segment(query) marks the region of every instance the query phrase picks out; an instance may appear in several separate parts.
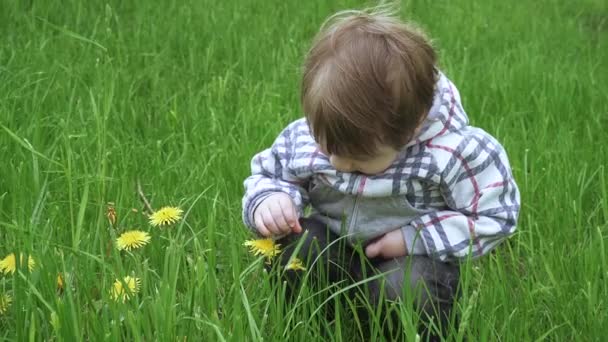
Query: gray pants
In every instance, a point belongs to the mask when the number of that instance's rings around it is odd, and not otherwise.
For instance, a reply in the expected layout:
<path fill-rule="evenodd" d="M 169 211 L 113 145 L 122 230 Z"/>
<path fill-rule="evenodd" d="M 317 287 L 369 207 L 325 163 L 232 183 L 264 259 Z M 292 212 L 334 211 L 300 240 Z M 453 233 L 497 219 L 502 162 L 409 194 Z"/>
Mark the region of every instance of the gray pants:
<path fill-rule="evenodd" d="M 459 279 L 459 268 L 457 264 L 444 263 L 425 256 L 408 256 L 391 259 L 376 258 L 368 259 L 363 252 L 363 246 L 353 248 L 347 244 L 345 239 L 341 239 L 326 228 L 324 224 L 309 218 L 302 218 L 300 222 L 304 230 L 308 232 L 304 240 L 301 235 L 291 235 L 279 241 L 284 251 L 281 255 L 278 265 L 284 265 L 299 245 L 298 257 L 308 266 L 317 260 L 313 267 L 321 272 L 311 272 L 320 286 L 340 282 L 345 283 L 345 286 L 382 274 L 379 278 L 368 281 L 355 290 L 364 295 L 373 307 L 392 301 L 405 300 L 404 296 L 409 294 L 424 324 L 419 329 L 423 340 L 439 340 L 449 321 L 452 305 L 457 296 Z M 298 291 L 300 272 L 286 272 L 285 276 L 292 294 Z M 397 315 L 391 324 L 393 331 L 389 332 L 392 336 L 403 335 L 393 327 L 399 326 Z M 428 329 L 427 323 L 431 321 L 441 329 Z"/>

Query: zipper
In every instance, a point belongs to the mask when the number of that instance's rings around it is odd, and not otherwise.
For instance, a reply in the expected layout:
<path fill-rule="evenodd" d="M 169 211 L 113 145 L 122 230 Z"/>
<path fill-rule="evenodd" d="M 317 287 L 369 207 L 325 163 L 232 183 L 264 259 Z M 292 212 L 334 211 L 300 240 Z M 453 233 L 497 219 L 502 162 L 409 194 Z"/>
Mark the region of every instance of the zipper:
<path fill-rule="evenodd" d="M 349 241 L 354 242 L 354 240 L 355 236 L 350 234 L 353 232 L 358 216 L 358 212 L 359 212 L 358 208 L 360 196 L 358 189 L 361 182 L 361 178 L 359 177 L 356 182 L 356 183 L 352 189 L 356 189 L 356 192 L 354 200 L 352 212 L 351 217 L 347 231 L 347 237 Z"/>

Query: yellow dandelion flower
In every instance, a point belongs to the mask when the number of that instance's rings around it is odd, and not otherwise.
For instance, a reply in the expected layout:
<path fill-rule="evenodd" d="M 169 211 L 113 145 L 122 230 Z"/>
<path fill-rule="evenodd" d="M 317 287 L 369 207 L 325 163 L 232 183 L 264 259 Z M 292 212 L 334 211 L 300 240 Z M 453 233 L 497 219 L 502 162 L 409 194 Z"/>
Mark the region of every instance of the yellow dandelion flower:
<path fill-rule="evenodd" d="M 292 270 L 297 271 L 299 270 L 306 271 L 306 267 L 304 267 L 302 260 L 301 260 L 298 258 L 293 258 L 288 264 L 285 268 L 287 270 Z"/>
<path fill-rule="evenodd" d="M 56 281 L 56 288 L 57 294 L 62 295 L 64 291 L 64 281 L 61 273 L 58 273 Z"/>
<path fill-rule="evenodd" d="M 150 241 L 151 237 L 147 232 L 136 230 L 131 230 L 133 231 L 128 231 L 122 234 L 117 238 L 116 242 L 118 250 L 125 250 L 129 251 L 132 249 L 136 249 L 145 246 Z"/>
<path fill-rule="evenodd" d="M 0 260 L 0 272 L 3 272 L 4 274 L 13 273 L 16 271 L 16 258 L 14 253 L 10 253 L 12 254 L 7 255 L 4 259 Z M 34 260 L 31 255 L 28 258 L 28 268 L 30 272 L 35 268 L 36 264 Z M 23 266 L 24 261 L 24 257 L 22 253 L 20 256 L 20 262 Z"/>
<path fill-rule="evenodd" d="M 7 294 L 4 294 L 0 295 L 0 315 L 5 314 L 8 310 L 12 302 L 12 298 Z"/>
<path fill-rule="evenodd" d="M 242 245 L 249 247 L 251 253 L 255 255 L 262 255 L 268 258 L 272 258 L 280 253 L 280 244 L 276 244 L 274 240 L 270 238 L 265 239 L 249 240 Z"/>
<path fill-rule="evenodd" d="M 183 210 L 179 208 L 167 206 L 162 208 L 155 212 L 151 214 L 149 219 L 151 225 L 156 226 L 164 226 L 172 224 L 178 221 L 182 218 Z"/>
<path fill-rule="evenodd" d="M 113 300 L 118 301 L 122 301 L 123 303 L 139 292 L 141 284 L 141 279 L 129 276 L 125 276 L 122 281 L 118 279 L 114 283 L 110 291 L 110 294 Z"/>

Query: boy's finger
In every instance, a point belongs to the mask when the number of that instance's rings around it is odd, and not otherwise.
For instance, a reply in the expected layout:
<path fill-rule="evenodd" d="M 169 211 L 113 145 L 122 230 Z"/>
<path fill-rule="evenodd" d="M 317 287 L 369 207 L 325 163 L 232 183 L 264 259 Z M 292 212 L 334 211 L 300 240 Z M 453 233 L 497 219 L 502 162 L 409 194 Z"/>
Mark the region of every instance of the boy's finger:
<path fill-rule="evenodd" d="M 296 209 L 294 205 L 292 205 L 290 206 L 291 214 L 292 216 L 294 221 L 294 225 L 292 227 L 293 232 L 298 234 L 302 232 L 303 229 L 302 228 L 299 221 L 298 215 Z"/>
<path fill-rule="evenodd" d="M 285 216 L 285 214 L 281 206 L 279 200 L 279 203 L 276 203 L 271 206 L 271 212 L 274 219 L 277 225 L 277 229 L 282 233 L 288 233 L 290 232 L 290 228 Z"/>
<path fill-rule="evenodd" d="M 281 201 L 280 204 L 283 214 L 288 225 L 290 230 L 291 230 L 295 233 L 300 233 L 301 231 L 301 227 L 300 227 L 295 209 L 291 202 L 285 202 Z"/>
<path fill-rule="evenodd" d="M 293 227 L 292 226 L 292 231 L 297 234 L 300 234 L 303 230 L 303 228 L 302 228 L 296 213 L 293 214 L 295 218 L 294 221 L 295 223 Z"/>
<path fill-rule="evenodd" d="M 295 222 L 295 226 L 293 228 L 293 232 L 299 234 L 301 233 L 303 229 L 302 228 L 300 224 L 298 219 L 296 218 Z M 297 215 L 296 216 L 297 218 Z"/>
<path fill-rule="evenodd" d="M 375 242 L 368 245 L 365 250 L 366 256 L 369 258 L 373 258 L 379 255 L 380 251 L 380 246 L 379 242 Z"/>
<path fill-rule="evenodd" d="M 254 217 L 256 227 L 258 231 L 261 235 L 265 237 L 269 237 L 271 234 L 264 224 L 261 218 L 261 215 L 255 215 L 255 219 Z"/>
<path fill-rule="evenodd" d="M 270 233 L 275 235 L 280 233 L 280 232 L 276 226 L 276 222 L 275 222 L 273 217 L 272 214 L 268 208 L 263 208 L 261 212 L 262 219 L 264 224 L 266 227 L 270 232 Z"/>

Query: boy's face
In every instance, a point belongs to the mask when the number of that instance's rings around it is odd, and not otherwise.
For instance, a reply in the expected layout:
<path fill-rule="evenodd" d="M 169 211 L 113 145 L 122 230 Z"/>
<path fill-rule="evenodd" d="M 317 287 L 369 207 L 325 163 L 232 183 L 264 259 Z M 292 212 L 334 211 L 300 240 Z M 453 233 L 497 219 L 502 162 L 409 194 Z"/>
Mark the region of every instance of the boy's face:
<path fill-rule="evenodd" d="M 369 175 L 380 173 L 388 168 L 396 158 L 399 153 L 400 152 L 389 146 L 381 145 L 380 144 L 375 155 L 371 157 L 360 158 L 356 157 L 345 157 L 327 154 L 322 147 L 321 149 L 328 156 L 330 162 L 335 169 L 341 172 L 358 172 Z"/>

